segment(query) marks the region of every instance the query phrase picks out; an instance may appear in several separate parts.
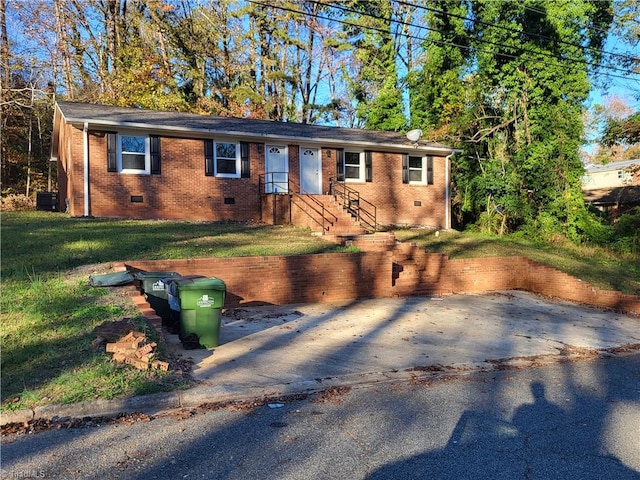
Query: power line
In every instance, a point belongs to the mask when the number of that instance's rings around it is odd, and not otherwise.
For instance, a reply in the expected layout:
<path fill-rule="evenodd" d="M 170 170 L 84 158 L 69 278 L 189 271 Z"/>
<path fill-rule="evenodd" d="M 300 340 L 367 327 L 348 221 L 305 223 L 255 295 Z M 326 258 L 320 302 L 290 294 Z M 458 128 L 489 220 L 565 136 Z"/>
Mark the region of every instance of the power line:
<path fill-rule="evenodd" d="M 503 48 L 520 50 L 524 53 L 532 53 L 538 55 L 542 55 L 551 58 L 607 69 L 615 71 L 619 71 L 627 74 L 634 73 L 626 69 L 590 62 L 584 59 L 574 59 L 572 58 L 560 59 L 554 54 L 543 52 L 537 52 L 521 48 L 487 40 L 474 38 L 473 41 L 479 42 Z M 439 30 L 398 20 L 391 18 L 386 18 L 369 14 L 363 14 L 356 10 L 330 3 L 329 7 L 351 13 L 355 13 L 377 19 L 401 24 L 417 28 L 422 28 L 440 33 L 444 33 Z M 408 6 L 415 7 L 420 9 L 437 11 L 444 13 L 442 10 L 437 10 L 405 2 L 398 0 L 398 3 Z M 537 34 L 522 32 L 486 22 L 481 22 L 487 25 L 493 26 L 521 34 L 525 33 L 532 36 Z M 457 17 L 469 21 L 475 21 L 470 18 L 452 14 L 451 16 Z M 504 55 L 503 52 L 484 52 L 499 55 Z M 564 42 L 575 47 L 584 48 L 583 46 Z M 505 55 L 515 59 L 520 56 L 509 55 Z M 549 37 L 544 37 L 553 41 L 555 40 Z M 425 40 L 434 41 L 429 38 L 421 40 Z M 322 3 L 317 1 L 311 0 L 315 3 Z M 454 46 L 460 47 L 460 45 L 452 44 Z M 634 59 L 639 62 L 640 59 Z"/>
<path fill-rule="evenodd" d="M 565 58 L 559 58 L 555 55 L 545 52 L 538 52 L 507 45 L 482 39 L 473 39 L 474 41 L 513 50 L 519 50 L 523 53 L 530 53 L 536 55 L 540 55 L 558 60 L 558 61 L 584 65 L 591 65 L 602 69 L 620 71 L 629 74 L 635 73 L 627 70 L 600 64 L 589 62 L 583 59 Z M 304 16 L 330 21 L 350 26 L 376 31 L 383 33 L 388 33 L 387 30 L 373 26 L 364 26 L 358 23 L 348 21 L 325 16 L 316 13 L 314 14 L 284 6 L 274 5 L 255 0 L 247 0 L 251 3 L 262 6 L 274 8 L 283 11 L 300 14 Z M 406 33 L 398 33 L 398 36 L 402 36 L 406 38 L 412 38 L 423 42 L 428 41 L 436 44 L 456 47 L 457 48 L 491 54 L 497 56 L 515 59 L 521 58 L 521 54 L 512 54 L 491 50 L 484 50 L 474 46 L 461 45 L 451 42 L 422 37 Z M 443 33 L 442 31 L 426 26 L 378 16 L 369 14 L 364 14 L 358 11 L 340 5 L 330 4 L 312 0 L 316 3 L 332 8 L 347 12 L 360 14 L 364 16 L 388 22 L 392 22 L 407 26 L 439 33 Z M 615 75 L 607 72 L 606 76 L 612 78 L 619 78 L 628 80 L 628 76 Z"/>
<path fill-rule="evenodd" d="M 498 28 L 513 33 L 530 37 L 535 37 L 557 43 L 575 47 L 584 50 L 590 50 L 602 54 L 619 57 L 628 61 L 640 63 L 640 58 L 607 51 L 570 42 L 540 34 L 525 31 L 521 31 L 493 23 L 464 16 L 430 7 L 414 4 L 400 0 L 395 0 L 400 4 L 413 7 L 424 10 L 445 14 L 449 16 L 478 24 Z M 539 14 L 546 14 L 546 12 L 529 7 L 524 8 Z"/>

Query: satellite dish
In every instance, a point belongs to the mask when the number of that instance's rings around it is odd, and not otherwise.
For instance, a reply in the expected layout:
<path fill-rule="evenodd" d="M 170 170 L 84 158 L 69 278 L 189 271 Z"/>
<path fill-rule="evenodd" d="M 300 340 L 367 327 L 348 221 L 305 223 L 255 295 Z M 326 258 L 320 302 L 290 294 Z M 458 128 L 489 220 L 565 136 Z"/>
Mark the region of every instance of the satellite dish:
<path fill-rule="evenodd" d="M 407 139 L 415 143 L 419 141 L 422 136 L 423 132 L 419 129 L 413 129 L 415 130 L 410 130 L 406 135 Z"/>

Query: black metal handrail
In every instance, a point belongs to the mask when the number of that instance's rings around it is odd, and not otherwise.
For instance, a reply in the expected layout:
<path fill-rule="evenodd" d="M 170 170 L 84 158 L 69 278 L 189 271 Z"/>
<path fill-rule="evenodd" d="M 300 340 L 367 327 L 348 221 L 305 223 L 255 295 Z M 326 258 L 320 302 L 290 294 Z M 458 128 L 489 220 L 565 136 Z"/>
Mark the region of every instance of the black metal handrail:
<path fill-rule="evenodd" d="M 330 182 L 330 194 L 333 195 L 335 200 L 342 204 L 343 208 L 347 210 L 357 221 L 366 226 L 373 231 L 377 231 L 377 209 L 375 205 L 360 196 L 358 191 L 350 187 L 343 181 L 339 181 L 331 177 Z"/>
<path fill-rule="evenodd" d="M 327 210 L 324 204 L 308 194 L 301 194 L 293 193 L 294 197 L 304 203 L 307 209 L 300 207 L 300 210 L 319 226 L 321 226 L 323 235 L 337 222 L 338 217 Z M 309 209 L 316 213 L 320 218 L 320 220 L 309 212 Z"/>
<path fill-rule="evenodd" d="M 289 172 L 270 172 L 268 173 L 259 175 L 259 188 L 261 194 L 285 194 L 289 193 Z"/>
<path fill-rule="evenodd" d="M 298 199 L 305 204 L 305 206 L 320 216 L 320 220 L 316 218 L 307 210 L 300 208 L 312 221 L 321 226 L 323 235 L 327 232 L 326 231 L 338 221 L 338 217 L 326 209 L 325 204 L 310 194 L 302 193 L 302 188 L 300 184 L 290 179 L 289 178 L 290 191 L 295 192 L 294 195 L 296 199 Z"/>
<path fill-rule="evenodd" d="M 324 204 L 309 194 L 301 193 L 301 186 L 297 183 L 292 181 L 287 172 L 272 172 L 259 175 L 259 191 L 265 195 L 274 195 L 287 194 L 300 200 L 308 209 L 298 206 L 302 212 L 318 225 L 322 227 L 323 236 L 327 230 L 337 222 L 338 217 L 328 210 Z M 316 218 L 309 210 L 315 212 L 321 219 Z M 274 220 L 275 218 L 275 202 L 274 204 Z"/>

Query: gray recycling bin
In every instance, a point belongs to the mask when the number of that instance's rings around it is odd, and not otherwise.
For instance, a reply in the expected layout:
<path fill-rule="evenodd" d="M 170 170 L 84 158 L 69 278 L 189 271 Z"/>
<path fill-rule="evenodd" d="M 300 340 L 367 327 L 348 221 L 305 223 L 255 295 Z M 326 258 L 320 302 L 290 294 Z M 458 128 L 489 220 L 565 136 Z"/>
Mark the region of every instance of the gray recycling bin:
<path fill-rule="evenodd" d="M 134 277 L 141 282 L 141 290 L 151 307 L 155 310 L 157 315 L 162 317 L 164 327 L 170 322 L 171 316 L 166 287 L 166 279 L 180 276 L 178 272 L 157 271 L 147 272 L 135 272 Z"/>

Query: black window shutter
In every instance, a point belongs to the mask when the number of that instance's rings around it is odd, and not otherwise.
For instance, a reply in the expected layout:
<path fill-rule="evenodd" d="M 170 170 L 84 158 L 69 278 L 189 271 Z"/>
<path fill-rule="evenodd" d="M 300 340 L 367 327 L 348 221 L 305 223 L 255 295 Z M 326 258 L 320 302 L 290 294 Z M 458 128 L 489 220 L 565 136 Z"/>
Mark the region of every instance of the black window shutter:
<path fill-rule="evenodd" d="M 241 178 L 250 178 L 250 158 L 249 151 L 250 151 L 248 142 L 240 142 L 241 156 Z"/>
<path fill-rule="evenodd" d="M 150 150 L 151 170 L 151 174 L 161 174 L 161 165 L 160 142 L 160 136 L 150 135 Z"/>
<path fill-rule="evenodd" d="M 213 140 L 209 139 L 205 139 L 204 142 L 205 167 L 205 176 L 214 176 L 214 144 Z"/>
<path fill-rule="evenodd" d="M 107 139 L 107 172 L 117 172 L 117 134 L 112 132 L 106 133 Z"/>
<path fill-rule="evenodd" d="M 336 173 L 337 181 L 345 181 L 345 176 L 344 153 L 344 149 L 336 149 Z"/>
<path fill-rule="evenodd" d="M 404 184 L 408 184 L 409 182 L 409 155 L 407 154 L 403 154 L 402 157 L 402 183 Z"/>
<path fill-rule="evenodd" d="M 432 185 L 434 182 L 434 178 L 433 173 L 434 175 L 433 168 L 433 157 L 428 155 L 427 160 L 427 184 Z"/>
<path fill-rule="evenodd" d="M 372 182 L 372 152 L 370 151 L 365 151 L 365 181 L 368 182 Z"/>

